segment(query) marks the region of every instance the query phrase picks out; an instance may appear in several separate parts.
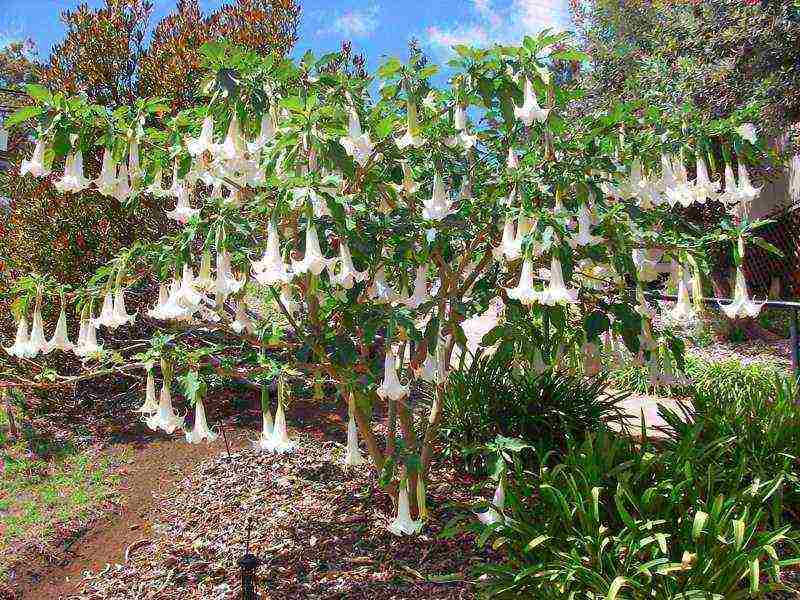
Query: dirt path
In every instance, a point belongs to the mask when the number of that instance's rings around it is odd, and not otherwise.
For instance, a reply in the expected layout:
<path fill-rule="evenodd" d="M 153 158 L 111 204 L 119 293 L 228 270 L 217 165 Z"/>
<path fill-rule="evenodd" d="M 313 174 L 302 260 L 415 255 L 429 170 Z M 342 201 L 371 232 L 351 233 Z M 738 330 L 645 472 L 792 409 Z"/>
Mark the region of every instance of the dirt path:
<path fill-rule="evenodd" d="M 29 548 L 29 553 L 20 559 L 15 567 L 15 597 L 24 600 L 37 600 L 62 599 L 76 592 L 75 585 L 85 571 L 99 571 L 108 563 L 123 563 L 126 559 L 126 552 L 131 553 L 146 546 L 151 536 L 150 525 L 155 507 L 154 496 L 181 480 L 190 466 L 207 457 L 227 451 L 222 438 L 212 445 L 189 445 L 180 437 L 167 438 L 154 438 L 140 442 L 122 443 L 110 448 L 108 452 L 131 455 L 119 471 L 122 480 L 119 490 L 119 501 L 109 506 L 108 512 L 80 531 L 70 532 L 51 547 L 46 554 L 37 548 Z M 238 445 L 248 432 L 239 429 L 227 431 L 232 446 Z"/>

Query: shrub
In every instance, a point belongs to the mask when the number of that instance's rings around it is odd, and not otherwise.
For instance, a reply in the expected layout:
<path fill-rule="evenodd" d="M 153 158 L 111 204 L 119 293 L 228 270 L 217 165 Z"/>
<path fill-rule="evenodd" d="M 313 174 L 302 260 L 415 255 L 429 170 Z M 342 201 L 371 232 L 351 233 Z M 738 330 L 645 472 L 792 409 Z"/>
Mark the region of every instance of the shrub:
<path fill-rule="evenodd" d="M 565 449 L 571 440 L 582 440 L 602 422 L 621 418 L 617 404 L 622 397 L 606 393 L 606 380 L 602 377 L 586 377 L 549 370 L 541 374 L 514 369 L 509 355 L 499 354 L 474 360 L 470 365 L 451 374 L 444 397 L 443 439 L 450 457 L 472 471 L 484 472 L 487 458 L 482 448 L 497 436 L 520 438 L 533 446 L 544 450 Z"/>
<path fill-rule="evenodd" d="M 722 492 L 718 481 L 725 476 L 714 471 L 714 464 L 731 448 L 723 439 L 706 445 L 679 444 L 657 455 L 652 447 L 640 448 L 634 442 L 601 433 L 572 448 L 554 468 L 543 464 L 533 485 L 518 477 L 508 490 L 505 520 L 486 528 L 481 540 L 494 539 L 494 547 L 507 553 L 505 562 L 483 568 L 488 577 L 486 592 L 492 598 L 580 598 L 741 598 L 780 588 L 780 568 L 800 563 L 799 559 L 778 557 L 779 545 L 794 549 L 789 526 L 770 527 L 768 506 L 780 483 L 768 480 Z"/>

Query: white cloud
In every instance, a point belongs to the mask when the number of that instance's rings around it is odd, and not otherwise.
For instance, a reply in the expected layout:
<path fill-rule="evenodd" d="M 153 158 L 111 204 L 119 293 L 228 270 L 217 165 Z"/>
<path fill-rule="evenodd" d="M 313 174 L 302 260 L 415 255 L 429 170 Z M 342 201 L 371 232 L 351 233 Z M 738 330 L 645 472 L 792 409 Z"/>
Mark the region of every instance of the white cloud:
<path fill-rule="evenodd" d="M 343 35 L 349 37 L 368 37 L 378 28 L 378 16 L 379 10 L 377 5 L 374 4 L 364 9 L 357 9 L 345 11 L 334 17 L 329 30 Z"/>
<path fill-rule="evenodd" d="M 546 28 L 562 30 L 569 26 L 568 0 L 479 0 L 470 0 L 470 5 L 463 14 L 455 15 L 453 23 L 431 26 L 426 30 L 424 38 L 431 47 L 447 53 L 453 45 L 462 44 L 484 46 L 496 43 L 520 43 L 525 35 L 537 33 Z"/>

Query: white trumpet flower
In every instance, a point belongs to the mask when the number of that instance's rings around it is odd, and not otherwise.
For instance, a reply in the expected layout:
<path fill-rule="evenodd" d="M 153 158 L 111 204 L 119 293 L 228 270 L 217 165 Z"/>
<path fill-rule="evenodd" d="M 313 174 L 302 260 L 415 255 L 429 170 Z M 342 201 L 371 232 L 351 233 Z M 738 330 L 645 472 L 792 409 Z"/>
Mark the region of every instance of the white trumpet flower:
<path fill-rule="evenodd" d="M 269 409 L 265 405 L 262 409 L 262 431 L 259 439 L 254 441 L 253 444 L 255 448 L 266 451 L 269 450 L 274 427 L 273 419 Z"/>
<path fill-rule="evenodd" d="M 170 291 L 165 283 L 161 283 L 159 287 L 159 295 L 158 300 L 155 306 L 147 311 L 148 316 L 158 319 L 165 319 L 164 310 L 168 302 L 170 294 Z M 175 291 L 179 285 L 177 282 L 173 282 Z"/>
<path fill-rule="evenodd" d="M 506 288 L 509 298 L 516 300 L 525 305 L 531 305 L 539 301 L 540 292 L 534 288 L 533 267 L 532 258 L 526 257 L 523 263 L 518 284 L 515 288 Z"/>
<path fill-rule="evenodd" d="M 550 111 L 549 109 L 543 109 L 539 106 L 535 91 L 530 80 L 526 77 L 524 88 L 524 102 L 522 106 L 514 106 L 514 113 L 515 117 L 521 120 L 526 126 L 530 126 L 534 120 L 540 123 L 544 123 L 547 119 Z"/>
<path fill-rule="evenodd" d="M 215 288 L 215 282 L 212 275 L 211 256 L 210 252 L 208 250 L 204 250 L 202 255 L 200 269 L 198 275 L 194 281 L 194 287 L 199 290 L 209 292 L 213 292 Z"/>
<path fill-rule="evenodd" d="M 418 121 L 417 106 L 410 100 L 407 104 L 407 126 L 405 134 L 401 137 L 395 139 L 398 149 L 403 150 L 409 146 L 419 147 L 423 145 L 425 141 L 420 134 L 420 129 Z"/>
<path fill-rule="evenodd" d="M 200 136 L 196 138 L 186 138 L 186 144 L 187 150 L 192 157 L 199 156 L 205 152 L 211 152 L 215 145 L 213 139 L 214 122 L 212 116 L 208 116 L 203 119 Z"/>
<path fill-rule="evenodd" d="M 198 398 L 195 404 L 195 416 L 192 431 L 184 430 L 186 442 L 193 444 L 198 444 L 203 441 L 210 443 L 214 442 L 220 436 L 208 426 L 204 406 L 202 400 Z"/>
<path fill-rule="evenodd" d="M 446 190 L 442 178 L 437 171 L 434 175 L 433 189 L 431 199 L 423 201 L 422 217 L 425 219 L 439 221 L 457 211 L 452 207 L 453 203 Z"/>
<path fill-rule="evenodd" d="M 338 272 L 335 272 L 335 262 L 328 267 L 330 274 L 331 283 L 342 287 L 349 290 L 353 287 L 356 282 L 362 282 L 366 280 L 368 276 L 368 272 L 364 271 L 360 272 L 355 269 L 352 259 L 348 244 L 343 239 L 340 243 L 340 258 L 338 261 Z"/>
<path fill-rule="evenodd" d="M 579 210 L 578 219 L 578 234 L 569 241 L 572 247 L 598 244 L 604 242 L 604 238 L 600 236 L 596 236 L 591 233 L 592 219 L 587 205 L 583 204 Z"/>
<path fill-rule="evenodd" d="M 45 164 L 45 154 L 46 150 L 45 141 L 40 138 L 36 142 L 32 156 L 29 160 L 22 160 L 20 170 L 20 176 L 24 176 L 30 174 L 35 177 L 44 177 L 50 174 L 50 170 L 49 166 Z"/>
<path fill-rule="evenodd" d="M 719 194 L 720 182 L 710 180 L 705 160 L 699 154 L 696 160 L 696 176 L 693 187 L 696 202 L 703 203 L 709 200 L 716 200 Z"/>
<path fill-rule="evenodd" d="M 259 443 L 259 447 L 266 451 L 279 454 L 292 452 L 296 447 L 296 442 L 289 438 L 287 429 L 283 404 L 279 397 L 272 434 L 265 440 L 263 444 Z"/>
<path fill-rule="evenodd" d="M 501 479 L 494 493 L 491 505 L 486 511 L 481 512 L 476 515 L 483 525 L 491 525 L 498 522 L 503 518 L 501 512 L 505 506 L 505 490 Z"/>
<path fill-rule="evenodd" d="M 384 363 L 384 377 L 382 382 L 376 391 L 378 396 L 382 399 L 387 400 L 391 399 L 397 401 L 409 395 L 409 386 L 400 384 L 397 372 L 397 358 L 394 349 L 389 348 L 386 353 Z"/>
<path fill-rule="evenodd" d="M 725 188 L 719 199 L 727 203 L 734 204 L 739 202 L 741 198 L 735 177 L 733 171 L 732 166 L 726 162 L 724 173 Z"/>
<path fill-rule="evenodd" d="M 757 142 L 757 130 L 754 124 L 750 123 L 743 123 L 735 130 L 737 134 L 750 143 L 755 145 Z"/>
<path fill-rule="evenodd" d="M 151 430 L 156 431 L 160 429 L 169 434 L 173 433 L 184 426 L 184 417 L 178 415 L 173 407 L 172 400 L 168 384 L 165 380 L 162 386 L 159 398 L 159 402 L 157 411 L 145 419 L 145 422 Z"/>
<path fill-rule="evenodd" d="M 428 265 L 426 264 L 418 266 L 415 278 L 414 289 L 411 296 L 403 300 L 404 305 L 413 310 L 418 308 L 430 299 L 427 286 L 427 281 Z"/>
<path fill-rule="evenodd" d="M 719 307 L 729 319 L 745 318 L 749 317 L 754 318 L 758 316 L 766 301 L 760 303 L 749 299 L 747 285 L 743 271 L 741 267 L 737 265 L 734 297 L 731 303 L 725 304 L 718 302 Z"/>
<path fill-rule="evenodd" d="M 305 253 L 303 259 L 299 261 L 292 260 L 292 268 L 294 272 L 300 274 L 311 273 L 319 277 L 323 270 L 336 261 L 336 259 L 328 259 L 323 256 L 320 247 L 315 224 L 309 223 L 306 230 L 306 236 Z"/>
<path fill-rule="evenodd" d="M 254 141 L 247 144 L 248 150 L 253 154 L 257 153 L 267 145 L 275 136 L 277 132 L 277 128 L 271 114 L 268 112 L 262 116 L 259 135 Z"/>
<path fill-rule="evenodd" d="M 672 164 L 674 180 L 674 184 L 665 190 L 668 203 L 672 206 L 679 204 L 684 207 L 690 206 L 696 199 L 694 184 L 689 182 L 685 165 L 681 157 L 672 160 Z"/>
<path fill-rule="evenodd" d="M 507 158 L 507 162 L 506 166 L 508 170 L 513 170 L 519 167 L 519 158 L 511 146 L 508 151 Z M 511 198 L 509 198 L 509 204 L 511 204 Z M 512 190 L 512 195 L 514 194 L 515 190 Z"/>
<path fill-rule="evenodd" d="M 293 276 L 288 267 L 283 260 L 280 251 L 280 241 L 278 231 L 276 226 L 271 220 L 268 226 L 267 248 L 261 260 L 255 261 L 251 263 L 253 276 L 261 285 L 269 286 L 289 283 Z"/>
<path fill-rule="evenodd" d="M 189 191 L 184 185 L 180 185 L 178 189 L 176 205 L 174 209 L 166 212 L 166 216 L 182 224 L 186 224 L 194 216 L 200 213 L 200 209 L 192 208 L 191 204 Z"/>
<path fill-rule="evenodd" d="M 762 187 L 754 187 L 751 182 L 747 169 L 744 163 L 740 160 L 738 164 L 738 190 L 740 199 L 747 207 L 756 198 L 760 195 Z"/>
<path fill-rule="evenodd" d="M 102 351 L 102 346 L 97 342 L 96 333 L 96 321 L 91 316 L 92 308 L 88 306 L 85 312 L 85 318 L 83 318 L 81 323 L 82 335 L 80 332 L 78 343 L 74 349 L 74 353 L 79 357 L 86 357 L 98 352 Z"/>
<path fill-rule="evenodd" d="M 340 143 L 345 150 L 360 166 L 364 167 L 369 160 L 374 150 L 374 145 L 371 141 L 368 133 L 362 133 L 361 126 L 357 112 L 353 108 L 349 108 L 349 114 L 348 135 L 340 138 Z"/>
<path fill-rule="evenodd" d="M 113 195 L 119 202 L 123 202 L 129 198 L 131 194 L 131 188 L 128 169 L 127 165 L 123 163 L 119 166 L 117 178 L 117 186 Z"/>
<path fill-rule="evenodd" d="M 237 293 L 245 284 L 246 276 L 238 280 L 232 272 L 231 259 L 229 251 L 223 250 L 218 252 L 216 261 L 217 267 L 216 289 L 217 299 L 222 303 L 229 295 Z"/>
<path fill-rule="evenodd" d="M 467 116 L 464 107 L 460 105 L 456 105 L 454 109 L 454 124 L 457 134 L 445 140 L 446 144 L 451 147 L 460 146 L 467 150 L 473 147 L 477 140 L 477 136 L 468 133 L 467 124 Z"/>
<path fill-rule="evenodd" d="M 94 321 L 95 327 L 103 326 L 112 329 L 116 329 L 116 321 L 114 317 L 114 305 L 112 291 L 108 288 L 105 294 L 100 314 Z"/>
<path fill-rule="evenodd" d="M 189 310 L 192 314 L 198 310 L 203 300 L 203 296 L 195 287 L 194 275 L 192 269 L 188 264 L 183 264 L 181 283 L 174 297 L 174 299 L 180 307 Z"/>
<path fill-rule="evenodd" d="M 574 288 L 567 288 L 564 281 L 562 267 L 560 262 L 556 256 L 553 256 L 551 260 L 551 267 L 549 275 L 549 282 L 547 286 L 539 295 L 537 300 L 542 304 L 553 306 L 560 304 L 569 304 L 577 302 L 578 290 Z"/>
<path fill-rule="evenodd" d="M 505 221 L 500 245 L 493 249 L 493 255 L 495 259 L 499 261 L 504 259 L 510 261 L 516 260 L 520 255 L 520 249 L 516 242 L 516 233 L 517 227 L 514 219 L 508 216 Z"/>
<path fill-rule="evenodd" d="M 128 171 L 130 178 L 132 187 L 138 187 L 141 180 L 142 174 L 139 156 L 139 144 L 138 139 L 133 139 L 129 145 L 128 156 Z"/>
<path fill-rule="evenodd" d="M 385 267 L 381 266 L 375 273 L 373 277 L 373 281 L 367 291 L 368 297 L 377 303 L 382 304 L 387 304 L 395 302 L 399 299 L 398 293 L 387 283 L 386 278 Z"/>
<path fill-rule="evenodd" d="M 678 282 L 678 291 L 676 305 L 668 312 L 668 319 L 676 324 L 687 325 L 694 323 L 697 317 L 696 312 L 691 302 L 687 285 L 685 273 Z"/>
<path fill-rule="evenodd" d="M 97 179 L 95 180 L 95 184 L 99 192 L 103 195 L 113 197 L 117 190 L 118 185 L 117 174 L 117 165 L 113 157 L 111 149 L 105 148 L 104 150 L 101 171 Z"/>
<path fill-rule="evenodd" d="M 466 339 L 466 350 L 471 356 L 476 356 L 481 345 L 483 338 L 498 325 L 505 307 L 502 299 L 498 297 L 491 301 L 486 311 L 463 321 L 461 325 L 462 330 Z"/>
<path fill-rule="evenodd" d="M 20 319 L 18 323 L 14 345 L 8 347 L 4 347 L 5 352 L 11 356 L 19 358 L 29 358 L 29 341 L 28 322 L 24 315 Z"/>
<path fill-rule="evenodd" d="M 134 323 L 136 319 L 136 313 L 128 314 L 126 309 L 124 295 L 124 291 L 120 286 L 115 291 L 113 303 L 113 319 L 115 327 L 121 326 Z"/>
<path fill-rule="evenodd" d="M 421 531 L 423 525 L 421 520 L 414 521 L 411 517 L 408 493 L 408 484 L 406 479 L 403 479 L 399 485 L 398 500 L 398 510 L 397 517 L 389 524 L 388 529 L 391 533 L 399 537 L 406 535 L 414 535 Z"/>
<path fill-rule="evenodd" d="M 34 312 L 30 335 L 28 342 L 28 357 L 32 358 L 37 356 L 38 354 L 47 352 L 48 344 L 44 331 L 42 315 L 41 314 L 41 294 L 38 294 Z"/>
<path fill-rule="evenodd" d="M 68 338 L 68 332 L 66 314 L 63 304 L 60 313 L 52 339 L 47 343 L 47 353 L 57 350 L 68 352 L 73 350 L 75 346 Z"/>
<path fill-rule="evenodd" d="M 245 158 L 246 144 L 242 135 L 238 116 L 234 111 L 225 139 L 222 144 L 214 145 L 211 151 L 214 156 L 223 160 L 232 161 L 241 160 Z"/>
<path fill-rule="evenodd" d="M 364 464 L 367 462 L 361 454 L 358 444 L 358 435 L 357 426 L 353 411 L 351 406 L 349 410 L 349 414 L 347 436 L 347 447 L 343 462 L 347 466 L 356 466 Z"/>
<path fill-rule="evenodd" d="M 156 390 L 154 377 L 152 368 L 148 368 L 144 403 L 138 408 L 134 412 L 145 414 L 150 416 L 158 412 L 159 408 L 159 403 L 156 397 Z"/>
<path fill-rule="evenodd" d="M 80 150 L 75 153 L 68 154 L 65 160 L 65 169 L 63 177 L 58 181 L 54 183 L 54 187 L 61 193 L 76 193 L 85 190 L 92 182 L 84 176 L 82 152 Z"/>

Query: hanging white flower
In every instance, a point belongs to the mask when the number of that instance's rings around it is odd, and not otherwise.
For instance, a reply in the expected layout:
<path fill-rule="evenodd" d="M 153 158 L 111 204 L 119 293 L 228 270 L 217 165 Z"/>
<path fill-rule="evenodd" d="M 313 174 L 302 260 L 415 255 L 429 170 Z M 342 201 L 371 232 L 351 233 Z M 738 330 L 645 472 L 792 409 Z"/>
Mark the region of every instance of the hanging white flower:
<path fill-rule="evenodd" d="M 689 325 L 695 322 L 697 317 L 696 312 L 691 302 L 687 285 L 686 276 L 685 271 L 678 282 L 678 291 L 676 305 L 668 312 L 668 319 L 675 323 L 683 325 Z"/>
<path fill-rule="evenodd" d="M 61 193 L 76 193 L 84 190 L 90 186 L 91 181 L 84 176 L 82 152 L 79 149 L 77 152 L 68 154 L 65 160 L 65 169 L 63 177 L 54 183 L 54 187 Z"/>
<path fill-rule="evenodd" d="M 193 427 L 191 431 L 185 430 L 185 438 L 188 443 L 194 444 L 198 444 L 204 441 L 212 443 L 220 436 L 210 428 L 207 423 L 205 411 L 203 403 L 201 399 L 197 398 L 195 405 L 195 415 Z"/>
<path fill-rule="evenodd" d="M 20 170 L 20 176 L 24 176 L 30 174 L 35 177 L 44 177 L 50 174 L 50 167 L 45 164 L 45 157 L 46 147 L 45 142 L 41 137 L 36 142 L 32 156 L 29 160 L 22 160 Z"/>
<path fill-rule="evenodd" d="M 272 432 L 268 439 L 264 440 L 264 444 L 259 443 L 259 447 L 266 451 L 279 454 L 293 452 L 296 447 L 297 443 L 289 438 L 287 428 L 284 410 L 282 401 L 279 394 L 278 405 L 276 412 L 274 424 Z"/>
<path fill-rule="evenodd" d="M 539 105 L 533 86 L 530 80 L 526 77 L 524 88 L 524 102 L 522 106 L 515 106 L 514 111 L 515 117 L 521 120 L 525 126 L 530 126 L 534 120 L 540 123 L 544 123 L 547 119 L 550 111 L 549 109 L 542 109 Z"/>
<path fill-rule="evenodd" d="M 74 350 L 74 345 L 68 338 L 68 330 L 65 309 L 63 305 L 63 297 L 62 299 L 62 305 L 60 313 L 52 339 L 48 342 L 47 349 L 47 353 L 57 350 L 68 352 Z"/>
<path fill-rule="evenodd" d="M 48 347 L 48 343 L 45 336 L 41 311 L 42 299 L 41 290 L 37 295 L 30 335 L 28 342 L 28 357 L 32 358 L 36 357 L 39 353 L 46 353 Z"/>
<path fill-rule="evenodd" d="M 361 126 L 357 112 L 351 107 L 348 112 L 349 123 L 348 126 L 348 135 L 340 138 L 340 143 L 345 150 L 354 160 L 358 164 L 363 167 L 367 164 L 374 150 L 374 145 L 371 141 L 368 133 L 362 133 Z"/>
<path fill-rule="evenodd" d="M 86 357 L 96 353 L 102 351 L 102 346 L 98 344 L 96 334 L 96 321 L 91 316 L 92 310 L 91 305 L 87 305 L 84 310 L 84 314 L 81 324 L 82 333 L 79 333 L 78 343 L 74 349 L 74 353 L 79 357 Z"/>
<path fill-rule="evenodd" d="M 491 505 L 486 511 L 480 512 L 476 515 L 483 525 L 491 525 L 500 521 L 504 518 L 501 513 L 505 506 L 505 493 L 502 480 L 501 478 L 494 493 Z"/>
<path fill-rule="evenodd" d="M 207 116 L 203 120 L 199 137 L 195 138 L 186 138 L 186 144 L 187 150 L 192 157 L 199 156 L 205 152 L 211 152 L 215 145 L 213 139 L 214 122 L 212 116 Z"/>
<path fill-rule="evenodd" d="M 754 318 L 758 316 L 766 301 L 760 303 L 749 299 L 746 280 L 741 266 L 737 266 L 735 284 L 734 297 L 731 303 L 725 304 L 718 302 L 719 307 L 728 318 L 733 319 L 750 317 Z"/>
<path fill-rule="evenodd" d="M 236 278 L 232 271 L 230 252 L 222 250 L 217 253 L 217 267 L 216 292 L 218 301 L 223 302 L 229 295 L 237 293 L 245 284 L 246 277 Z"/>
<path fill-rule="evenodd" d="M 292 268 L 295 273 L 300 274 L 311 273 L 319 277 L 323 270 L 336 261 L 336 259 L 328 259 L 324 257 L 320 248 L 315 225 L 309 222 L 306 231 L 306 236 L 305 253 L 303 259 L 299 261 L 292 260 Z"/>
<path fill-rule="evenodd" d="M 405 134 L 401 137 L 395 139 L 398 149 L 403 150 L 409 146 L 418 147 L 422 146 L 426 141 L 422 137 L 418 121 L 417 106 L 411 101 L 407 101 L 407 126 Z"/>
<path fill-rule="evenodd" d="M 399 298 L 398 293 L 386 282 L 386 277 L 385 266 L 380 266 L 373 276 L 373 281 L 367 291 L 368 297 L 377 303 L 382 304 L 386 304 L 396 302 Z"/>
<path fill-rule="evenodd" d="M 95 327 L 103 326 L 112 329 L 116 328 L 114 313 L 113 296 L 110 288 L 107 288 L 99 316 L 94 321 Z"/>
<path fill-rule="evenodd" d="M 151 317 L 157 319 L 165 319 L 164 310 L 168 302 L 170 294 L 170 291 L 165 283 L 161 283 L 159 287 L 159 295 L 158 300 L 155 306 L 147 311 L 147 314 Z M 180 283 L 174 280 L 172 284 L 176 292 Z"/>
<path fill-rule="evenodd" d="M 467 117 L 464 107 L 459 104 L 454 107 L 454 126 L 457 132 L 455 136 L 450 137 L 445 140 L 446 145 L 453 147 L 459 146 L 467 150 L 471 149 L 477 141 L 477 136 L 469 133 L 467 126 Z"/>
<path fill-rule="evenodd" d="M 115 326 L 121 326 L 134 323 L 136 318 L 136 313 L 128 314 L 126 309 L 124 295 L 124 289 L 118 287 L 115 292 L 113 303 L 113 318 Z"/>
<path fill-rule="evenodd" d="M 364 464 L 367 462 L 361 454 L 358 444 L 358 432 L 353 410 L 352 399 L 349 408 L 349 413 L 347 435 L 347 446 L 344 458 L 344 464 L 347 466 L 356 466 Z"/>
<path fill-rule="evenodd" d="M 532 259 L 527 256 L 523 262 L 518 285 L 514 288 L 506 288 L 509 298 L 516 300 L 525 305 L 531 305 L 538 301 L 541 292 L 534 288 L 533 267 Z"/>
<path fill-rule="evenodd" d="M 409 395 L 409 385 L 404 386 L 400 384 L 397 372 L 397 358 L 394 349 L 388 348 L 386 352 L 384 363 L 384 378 L 381 384 L 377 389 L 377 395 L 382 399 L 387 400 L 389 399 L 397 401 Z"/>
<path fill-rule="evenodd" d="M 397 517 L 389 524 L 388 529 L 391 533 L 399 537 L 406 535 L 413 535 L 419 533 L 422 529 L 422 521 L 419 520 L 415 521 L 411 517 L 408 493 L 408 482 L 405 478 L 400 482 L 398 496 L 398 510 Z"/>
<path fill-rule="evenodd" d="M 508 170 L 513 170 L 519 168 L 519 159 L 516 153 L 511 146 L 508 151 L 507 160 L 506 166 Z M 509 204 L 511 204 L 511 198 L 509 198 Z M 512 194 L 516 191 L 512 190 Z"/>
<path fill-rule="evenodd" d="M 578 234 L 568 241 L 572 247 L 592 245 L 603 243 L 605 241 L 603 237 L 591 234 L 592 219 L 587 204 L 582 204 L 578 214 Z"/>
<path fill-rule="evenodd" d="M 156 389 L 152 366 L 148 366 L 145 395 L 144 403 L 138 408 L 134 412 L 145 414 L 150 416 L 158 412 L 159 408 L 159 403 L 156 397 Z"/>
<path fill-rule="evenodd" d="M 709 200 L 716 200 L 719 194 L 720 182 L 710 180 L 705 160 L 698 154 L 696 161 L 696 178 L 693 187 L 696 202 L 703 203 Z"/>
<path fill-rule="evenodd" d="M 254 154 L 262 149 L 272 140 L 273 140 L 277 132 L 277 127 L 270 112 L 268 110 L 262 117 L 260 125 L 260 130 L 257 138 L 252 142 L 248 143 L 248 150 Z"/>
<path fill-rule="evenodd" d="M 183 185 L 179 185 L 177 192 L 177 201 L 174 209 L 166 212 L 166 216 L 182 224 L 186 224 L 194 216 L 200 213 L 200 209 L 192 208 L 191 204 L 189 190 Z"/>
<path fill-rule="evenodd" d="M 238 114 L 234 111 L 225 139 L 222 144 L 214 145 L 211 150 L 212 153 L 216 158 L 229 161 L 241 160 L 245 158 L 246 144 L 242 134 Z"/>
<path fill-rule="evenodd" d="M 173 300 L 178 303 L 177 304 L 193 313 L 198 310 L 203 300 L 203 295 L 196 289 L 194 276 L 192 268 L 188 264 L 184 264 L 182 272 L 181 284 Z"/>
<path fill-rule="evenodd" d="M 110 148 L 105 148 L 104 150 L 101 171 L 95 182 L 98 191 L 103 195 L 113 197 L 117 190 L 118 185 L 117 176 L 117 165 Z"/>
<path fill-rule="evenodd" d="M 434 175 L 433 189 L 431 199 L 423 201 L 422 218 L 429 220 L 434 220 L 439 221 L 450 215 L 457 211 L 453 206 L 454 201 L 450 199 L 444 185 L 443 179 L 437 171 Z"/>
<path fill-rule="evenodd" d="M 738 203 L 741 198 L 731 164 L 726 162 L 724 172 L 725 187 L 723 192 L 718 199 L 727 203 L 734 204 Z"/>
<path fill-rule="evenodd" d="M 476 356 L 481 345 L 483 338 L 498 325 L 505 308 L 502 298 L 498 297 L 491 301 L 486 311 L 465 320 L 460 324 L 466 340 L 466 351 L 472 356 Z M 443 360 L 439 361 L 440 367 L 444 367 L 445 365 Z"/>
<path fill-rule="evenodd" d="M 262 285 L 269 286 L 288 283 L 292 280 L 293 275 L 283 260 L 280 251 L 280 241 L 278 231 L 274 222 L 270 221 L 268 228 L 267 246 L 264 254 L 261 260 L 252 262 L 252 267 L 253 277 Z"/>
<path fill-rule="evenodd" d="M 262 406 L 262 430 L 259 439 L 255 440 L 253 444 L 255 448 L 266 451 L 268 451 L 271 446 L 271 442 L 274 426 L 273 419 L 270 411 L 267 406 Z"/>
<path fill-rule="evenodd" d="M 745 140 L 749 142 L 754 145 L 757 143 L 757 130 L 755 125 L 751 123 L 743 123 L 735 130 L 737 134 Z"/>
<path fill-rule="evenodd" d="M 551 306 L 559 304 L 571 304 L 577 302 L 578 290 L 574 288 L 567 288 L 564 281 L 562 268 L 559 259 L 554 255 L 551 259 L 551 268 L 549 272 L 549 281 L 547 286 L 539 295 L 537 299 L 539 303 Z"/>
<path fill-rule="evenodd" d="M 740 201 L 747 206 L 756 198 L 760 195 L 761 187 L 757 188 L 752 185 L 747 169 L 743 161 L 740 160 L 738 164 L 738 189 Z"/>
<path fill-rule="evenodd" d="M 28 322 L 24 315 L 20 319 L 18 323 L 14 345 L 8 347 L 4 347 L 5 352 L 11 356 L 19 358 L 29 358 L 29 341 Z"/>
<path fill-rule="evenodd" d="M 672 159 L 673 173 L 675 181 L 672 187 L 665 190 L 668 203 L 672 206 L 679 204 L 684 207 L 690 206 L 696 199 L 694 184 L 688 180 L 688 175 L 683 159 L 679 156 Z"/>
<path fill-rule="evenodd" d="M 160 394 L 158 408 L 155 413 L 145 418 L 145 422 L 150 429 L 154 431 L 160 429 L 168 434 L 172 434 L 178 429 L 184 427 L 184 417 L 178 415 L 174 409 L 168 383 L 165 381 L 162 386 Z"/>
<path fill-rule="evenodd" d="M 117 185 L 113 195 L 119 202 L 123 202 L 129 198 L 131 194 L 131 187 L 129 177 L 128 168 L 126 164 L 123 163 L 119 165 L 117 177 Z"/>
<path fill-rule="evenodd" d="M 142 173 L 140 165 L 139 150 L 139 143 L 137 138 L 134 138 L 129 145 L 128 154 L 128 171 L 131 181 L 132 187 L 137 187 L 141 181 Z"/>
<path fill-rule="evenodd" d="M 213 292 L 215 289 L 215 281 L 212 274 L 211 255 L 210 250 L 204 249 L 201 259 L 200 271 L 194 281 L 194 287 L 198 290 L 208 292 Z"/>
<path fill-rule="evenodd" d="M 516 229 L 517 231 L 516 221 L 511 217 L 507 215 L 503 228 L 500 246 L 493 248 L 492 252 L 495 259 L 499 261 L 504 259 L 510 261 L 516 260 L 520 255 L 520 249 L 516 242 Z"/>
<path fill-rule="evenodd" d="M 336 263 L 332 263 L 328 268 L 329 270 L 331 283 L 342 287 L 349 290 L 353 287 L 356 282 L 364 282 L 368 277 L 368 272 L 364 271 L 360 272 L 355 269 L 350 252 L 349 247 L 345 240 L 340 240 L 340 258 L 338 261 L 338 269 L 335 268 Z"/>

